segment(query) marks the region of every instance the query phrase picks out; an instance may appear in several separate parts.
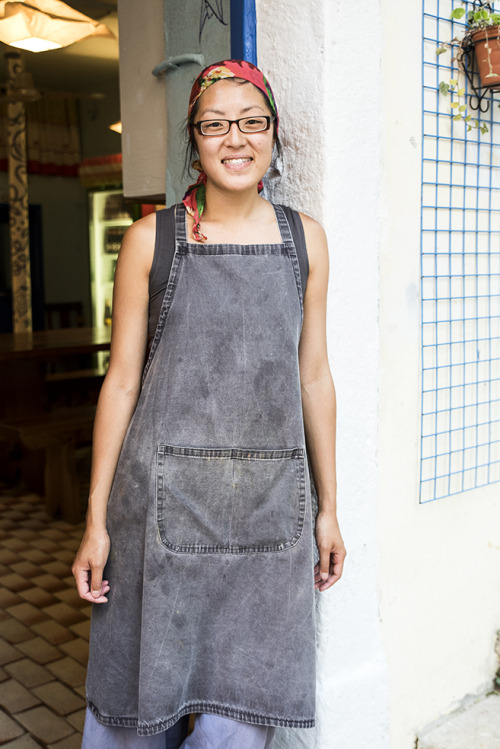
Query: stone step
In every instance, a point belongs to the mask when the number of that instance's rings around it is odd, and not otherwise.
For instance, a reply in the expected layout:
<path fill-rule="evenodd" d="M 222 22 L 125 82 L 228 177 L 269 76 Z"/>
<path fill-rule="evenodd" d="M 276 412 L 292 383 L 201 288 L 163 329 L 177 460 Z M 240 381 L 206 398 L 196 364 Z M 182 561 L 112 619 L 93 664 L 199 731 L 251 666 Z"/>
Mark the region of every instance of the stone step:
<path fill-rule="evenodd" d="M 419 735 L 417 743 L 418 749 L 500 749 L 500 694 L 490 694 L 464 709 L 451 714 L 435 725 Z"/>

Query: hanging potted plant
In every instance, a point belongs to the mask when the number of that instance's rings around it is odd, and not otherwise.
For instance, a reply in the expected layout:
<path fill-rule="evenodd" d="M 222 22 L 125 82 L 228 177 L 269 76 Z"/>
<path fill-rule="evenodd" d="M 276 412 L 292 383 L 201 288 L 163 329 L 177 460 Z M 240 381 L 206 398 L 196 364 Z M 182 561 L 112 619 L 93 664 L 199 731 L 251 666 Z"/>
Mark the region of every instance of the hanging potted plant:
<path fill-rule="evenodd" d="M 460 38 L 454 38 L 451 42 L 440 45 L 437 50 L 438 55 L 456 47 L 457 51 L 453 60 L 458 63 L 459 71 L 466 74 L 472 87 L 480 102 L 487 90 L 492 91 L 500 91 L 500 14 L 492 10 L 489 3 L 484 3 L 477 9 L 470 10 L 467 14 L 467 24 L 464 36 Z M 456 110 L 454 120 L 462 119 L 467 123 L 469 131 L 474 126 L 484 132 L 489 132 L 486 123 L 481 124 L 476 120 L 472 121 L 472 116 L 468 111 L 465 95 L 465 87 L 460 87 L 457 79 L 452 79 L 448 82 L 440 82 L 440 92 L 457 96 L 450 106 Z M 474 56 L 484 94 L 479 94 L 472 80 L 472 71 Z M 450 16 L 453 21 L 461 20 L 467 12 L 465 8 L 455 8 Z"/>
<path fill-rule="evenodd" d="M 468 51 L 473 47 L 482 87 L 492 89 L 500 89 L 500 14 L 493 11 L 486 7 L 482 7 L 477 10 L 471 10 L 468 14 L 468 30 L 462 41 L 461 47 L 464 52 Z M 453 10 L 454 18 L 460 18 L 466 13 L 464 8 Z"/>

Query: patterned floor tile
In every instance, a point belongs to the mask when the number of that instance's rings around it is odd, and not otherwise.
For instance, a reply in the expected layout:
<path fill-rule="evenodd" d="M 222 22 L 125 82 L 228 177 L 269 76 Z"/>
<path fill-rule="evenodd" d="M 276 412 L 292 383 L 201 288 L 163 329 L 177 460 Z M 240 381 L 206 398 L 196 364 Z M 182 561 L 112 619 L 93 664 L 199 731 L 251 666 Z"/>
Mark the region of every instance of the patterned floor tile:
<path fill-rule="evenodd" d="M 17 594 L 7 588 L 0 586 L 0 607 L 7 608 L 12 605 L 22 602 L 22 598 Z M 1 578 L 3 581 L 4 577 Z"/>
<path fill-rule="evenodd" d="M 28 602 L 24 602 L 10 607 L 7 609 L 8 613 L 28 626 L 38 623 L 46 619 L 47 615 L 43 612 L 46 610 L 40 610 Z"/>
<path fill-rule="evenodd" d="M 16 552 L 11 549 L 7 548 L 0 548 L 0 563 L 7 565 L 13 564 L 22 560 L 22 557 Z"/>
<path fill-rule="evenodd" d="M 48 749 L 80 749 L 81 745 L 82 737 L 80 733 L 78 733 L 66 738 L 59 742 L 49 745 Z"/>
<path fill-rule="evenodd" d="M 20 552 L 26 548 L 28 543 L 21 539 L 20 539 L 13 535 L 13 536 L 3 540 L 2 543 L 3 546 L 11 550 Z M 12 530 L 17 530 L 17 524 L 12 521 L 7 520 L 2 517 L 2 525 L 7 529 L 10 525 Z"/>
<path fill-rule="evenodd" d="M 27 560 L 22 560 L 15 563 L 11 563 L 9 566 L 12 571 L 21 575 L 28 579 L 32 577 L 40 575 L 40 567 Z"/>
<path fill-rule="evenodd" d="M 76 634 L 77 636 L 87 640 L 89 640 L 90 630 L 90 619 L 86 619 L 86 620 L 74 625 L 70 625 L 70 630 Z"/>
<path fill-rule="evenodd" d="M 32 548 L 28 548 L 24 550 L 19 552 L 19 556 L 32 562 L 39 565 L 51 561 L 52 557 L 39 549 Z"/>
<path fill-rule="evenodd" d="M 5 666 L 5 670 L 14 678 L 20 682 L 26 687 L 31 688 L 47 682 L 55 678 L 44 667 L 26 658 L 9 663 Z"/>
<path fill-rule="evenodd" d="M 57 681 L 53 681 L 35 688 L 33 691 L 37 697 L 54 710 L 62 715 L 74 712 L 85 707 L 85 700 L 82 696 L 75 693 L 75 691 Z"/>
<path fill-rule="evenodd" d="M 54 596 L 61 601 L 73 607 L 78 608 L 85 608 L 88 606 L 88 602 L 81 598 L 78 593 L 75 585 L 73 582 L 73 587 L 62 590 L 55 593 Z"/>
<path fill-rule="evenodd" d="M 47 669 L 59 680 L 71 687 L 75 687 L 81 685 L 85 682 L 86 672 L 86 668 L 75 660 L 69 656 L 67 657 L 47 664 Z M 9 671 L 9 666 L 7 666 L 5 670 Z"/>
<path fill-rule="evenodd" d="M 37 637 L 18 644 L 17 647 L 22 653 L 31 659 L 42 665 L 58 659 L 62 657 L 63 653 L 56 647 L 40 637 Z"/>
<path fill-rule="evenodd" d="M 7 588 L 15 592 L 26 589 L 32 586 L 32 582 L 28 580 L 22 576 L 16 573 L 11 573 L 2 577 L 2 585 Z"/>
<path fill-rule="evenodd" d="M 68 724 L 66 720 L 45 706 L 39 706 L 23 712 L 16 715 L 16 719 L 35 737 L 46 743 L 52 743 L 70 735 L 74 732 L 74 727 Z"/>
<path fill-rule="evenodd" d="M 31 578 L 32 584 L 41 587 L 46 590 L 50 592 L 54 592 L 62 589 L 66 587 L 65 583 L 54 575 L 46 573 L 41 575 L 37 577 Z"/>
<path fill-rule="evenodd" d="M 0 621 L 0 636 L 11 643 L 17 643 L 33 637 L 33 632 L 23 624 L 14 618 L 8 617 L 10 618 Z"/>
<path fill-rule="evenodd" d="M 19 660 L 22 655 L 17 649 L 10 644 L 4 640 L 0 640 L 0 665 L 4 666 L 5 665 L 16 660 Z"/>
<path fill-rule="evenodd" d="M 34 741 L 32 737 L 28 734 L 24 734 L 24 735 L 13 741 L 8 743 L 5 747 L 5 749 L 40 749 L 40 744 Z"/>
<path fill-rule="evenodd" d="M 62 651 L 76 660 L 85 666 L 87 666 L 88 658 L 89 644 L 87 640 L 80 638 L 76 639 L 60 645 Z"/>
<path fill-rule="evenodd" d="M 43 608 L 54 604 L 58 602 L 58 598 L 42 588 L 34 587 L 19 592 L 19 597 L 29 602 L 38 608 Z"/>
<path fill-rule="evenodd" d="M 48 620 L 32 626 L 33 631 L 53 644 L 56 645 L 66 642 L 74 638 L 74 634 L 66 627 L 52 619 L 48 619 Z"/>
<path fill-rule="evenodd" d="M 0 684 L 0 705 L 10 713 L 15 713 L 32 707 L 40 703 L 39 698 L 14 679 L 11 679 Z"/>
<path fill-rule="evenodd" d="M 44 614 L 51 617 L 60 623 L 66 626 L 69 626 L 85 619 L 85 614 L 81 611 L 63 602 L 61 602 L 43 609 Z"/>
<path fill-rule="evenodd" d="M 0 710 L 0 743 L 4 743 L 18 737 L 24 733 L 24 729 L 15 721 L 2 710 Z"/>
<path fill-rule="evenodd" d="M 66 720 L 78 731 L 83 732 L 83 730 L 85 719 L 86 707 L 66 716 Z"/>
<path fill-rule="evenodd" d="M 9 489 L 6 493 L 0 486 L 0 510 L 2 518 L 0 533 L 0 747 L 7 749 L 80 749 L 85 711 L 85 680 L 91 606 L 78 597 L 70 570 L 83 533 L 83 524 L 75 526 L 47 516 L 43 499 L 33 494 L 23 494 L 21 489 Z"/>

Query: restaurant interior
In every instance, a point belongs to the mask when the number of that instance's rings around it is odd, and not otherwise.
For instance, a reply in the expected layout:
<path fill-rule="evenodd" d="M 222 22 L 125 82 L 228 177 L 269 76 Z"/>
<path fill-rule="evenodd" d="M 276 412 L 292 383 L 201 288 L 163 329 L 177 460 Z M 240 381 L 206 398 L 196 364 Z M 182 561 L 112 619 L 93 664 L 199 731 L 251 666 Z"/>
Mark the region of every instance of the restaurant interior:
<path fill-rule="evenodd" d="M 14 749 L 56 748 L 73 749 L 80 746 L 85 711 L 84 686 L 91 608 L 76 595 L 70 567 L 82 534 L 89 475 L 91 430 L 97 396 L 109 355 L 112 279 L 121 234 L 141 210 L 124 202 L 121 193 L 121 136 L 112 126 L 120 121 L 117 0 L 71 0 L 66 5 L 105 25 L 113 35 L 90 37 L 61 48 L 37 53 L 16 49 L 0 41 L 0 417 L 0 744 Z M 13 311 L 14 264 L 20 260 L 13 251 L 12 217 L 13 208 L 12 146 L 9 102 L 21 100 L 26 120 L 26 151 L 31 293 L 31 325 L 26 323 L 26 309 Z M 13 52 L 22 71 L 33 77 L 18 79 L 16 97 L 12 97 L 10 61 Z"/>

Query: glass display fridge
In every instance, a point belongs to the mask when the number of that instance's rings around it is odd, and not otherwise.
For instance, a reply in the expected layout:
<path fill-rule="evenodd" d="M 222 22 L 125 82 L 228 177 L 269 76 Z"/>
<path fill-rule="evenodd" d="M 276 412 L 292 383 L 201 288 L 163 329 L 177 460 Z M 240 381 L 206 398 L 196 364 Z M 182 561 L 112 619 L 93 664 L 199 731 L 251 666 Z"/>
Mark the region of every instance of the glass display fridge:
<path fill-rule="evenodd" d="M 133 206 L 125 202 L 122 191 L 118 189 L 110 189 L 89 192 L 89 210 L 91 291 L 92 323 L 94 327 L 111 326 L 111 321 L 114 275 L 119 251 L 124 233 L 137 217 L 134 215 L 139 206 Z M 109 352 L 98 352 L 98 365 L 99 369 L 105 370 L 109 359 Z"/>

